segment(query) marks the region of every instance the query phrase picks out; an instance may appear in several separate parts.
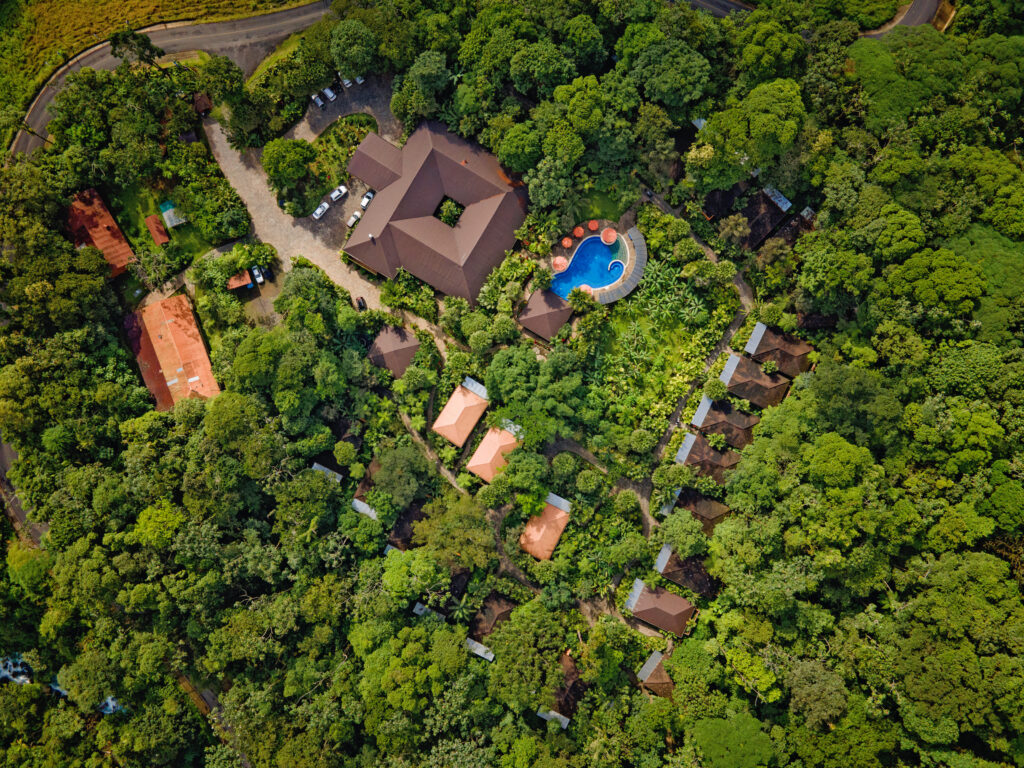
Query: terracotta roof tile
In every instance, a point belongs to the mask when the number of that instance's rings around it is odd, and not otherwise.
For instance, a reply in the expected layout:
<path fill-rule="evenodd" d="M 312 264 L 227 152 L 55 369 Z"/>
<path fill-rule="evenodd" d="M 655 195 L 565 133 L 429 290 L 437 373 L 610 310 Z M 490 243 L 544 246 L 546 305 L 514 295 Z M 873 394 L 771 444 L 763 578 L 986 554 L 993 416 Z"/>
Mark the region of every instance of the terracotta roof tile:
<path fill-rule="evenodd" d="M 101 197 L 95 189 L 88 189 L 77 194 L 73 199 L 68 211 L 68 227 L 74 244 L 79 247 L 88 246 L 95 247 L 101 251 L 105 259 L 111 267 L 111 277 L 116 277 L 125 271 L 128 264 L 137 260 L 129 244 Z"/>
<path fill-rule="evenodd" d="M 484 437 L 466 466 L 466 470 L 478 476 L 488 483 L 492 481 L 500 469 L 504 467 L 506 463 L 505 455 L 509 453 L 519 446 L 520 442 L 515 435 L 505 429 L 491 428 Z"/>
<path fill-rule="evenodd" d="M 459 447 L 463 446 L 477 423 L 487 408 L 489 402 L 479 395 L 472 392 L 463 385 L 459 385 L 453 393 L 438 416 L 433 426 L 433 431 L 446 438 Z"/>

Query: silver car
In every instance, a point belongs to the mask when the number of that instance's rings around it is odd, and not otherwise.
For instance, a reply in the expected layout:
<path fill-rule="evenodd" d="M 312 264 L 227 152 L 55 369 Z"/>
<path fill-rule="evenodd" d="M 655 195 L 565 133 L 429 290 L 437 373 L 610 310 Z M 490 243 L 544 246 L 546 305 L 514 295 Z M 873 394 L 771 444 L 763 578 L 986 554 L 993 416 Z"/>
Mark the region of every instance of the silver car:
<path fill-rule="evenodd" d="M 347 227 L 351 228 L 355 226 L 362 217 L 362 212 L 357 209 L 347 221 Z"/>
<path fill-rule="evenodd" d="M 335 93 L 330 87 L 326 87 L 321 90 L 329 102 L 333 102 L 337 99 L 337 95 Z"/>
<path fill-rule="evenodd" d="M 322 202 L 316 209 L 311 216 L 315 220 L 321 219 L 330 207 L 327 202 Z"/>
<path fill-rule="evenodd" d="M 372 190 L 366 192 L 362 198 L 360 203 L 361 207 L 365 210 L 368 206 L 374 197 L 376 193 Z"/>
<path fill-rule="evenodd" d="M 348 194 L 348 188 L 344 185 L 340 185 L 333 190 L 332 190 L 330 194 L 330 198 L 332 202 L 338 202 Z"/>

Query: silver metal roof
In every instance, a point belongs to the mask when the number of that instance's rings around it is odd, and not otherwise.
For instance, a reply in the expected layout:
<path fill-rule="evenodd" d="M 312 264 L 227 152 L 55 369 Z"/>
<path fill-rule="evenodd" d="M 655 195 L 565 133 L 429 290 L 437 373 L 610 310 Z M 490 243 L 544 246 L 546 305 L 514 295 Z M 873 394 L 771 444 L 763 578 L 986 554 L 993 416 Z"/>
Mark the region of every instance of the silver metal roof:
<path fill-rule="evenodd" d="M 768 327 L 763 322 L 757 322 L 754 328 L 750 338 L 744 348 L 744 352 L 750 355 L 755 354 Z"/>
<path fill-rule="evenodd" d="M 357 499 L 353 499 L 351 505 L 353 510 L 372 519 L 377 520 L 378 516 L 375 510 L 364 501 Z"/>
<path fill-rule="evenodd" d="M 719 378 L 722 382 L 728 386 L 739 363 L 740 359 L 738 355 L 732 352 Z"/>
<path fill-rule="evenodd" d="M 570 719 L 553 710 L 546 710 L 538 709 L 536 713 L 538 717 L 546 721 L 557 721 L 563 730 L 567 728 L 570 722 Z"/>
<path fill-rule="evenodd" d="M 703 396 L 697 408 L 691 423 L 695 427 L 700 428 L 703 424 L 714 402 L 708 396 Z"/>
<path fill-rule="evenodd" d="M 660 515 L 665 516 L 671 513 L 676 504 L 677 503 L 682 490 L 681 488 L 677 488 L 673 492 L 669 500 L 665 502 L 659 510 Z"/>
<path fill-rule="evenodd" d="M 319 463 L 314 462 L 311 468 L 315 471 L 323 474 L 339 483 L 342 481 L 342 476 L 337 472 Z"/>
<path fill-rule="evenodd" d="M 664 544 L 659 553 L 656 559 L 655 566 L 655 570 L 660 573 L 663 573 L 672 554 L 672 547 L 668 544 Z"/>
<path fill-rule="evenodd" d="M 463 381 L 462 384 L 465 388 L 484 399 L 489 401 L 489 398 L 487 390 L 485 386 L 471 377 L 467 376 Z"/>
<path fill-rule="evenodd" d="M 676 454 L 674 461 L 679 464 L 684 464 L 696 440 L 696 435 L 693 433 L 688 433 Z"/>
<path fill-rule="evenodd" d="M 493 661 L 495 657 L 493 651 L 486 646 L 470 638 L 466 638 L 465 643 L 466 647 L 474 654 L 488 661 Z"/>
<path fill-rule="evenodd" d="M 547 503 L 567 513 L 571 512 L 571 505 L 569 501 L 553 493 L 549 492 L 546 498 Z"/>
<path fill-rule="evenodd" d="M 625 608 L 630 611 L 634 610 L 635 606 L 646 587 L 645 583 L 639 579 L 635 579 L 633 586 L 625 603 Z"/>
<path fill-rule="evenodd" d="M 664 654 L 658 651 L 653 651 L 637 673 L 637 679 L 645 683 L 653 672 L 662 661 Z"/>

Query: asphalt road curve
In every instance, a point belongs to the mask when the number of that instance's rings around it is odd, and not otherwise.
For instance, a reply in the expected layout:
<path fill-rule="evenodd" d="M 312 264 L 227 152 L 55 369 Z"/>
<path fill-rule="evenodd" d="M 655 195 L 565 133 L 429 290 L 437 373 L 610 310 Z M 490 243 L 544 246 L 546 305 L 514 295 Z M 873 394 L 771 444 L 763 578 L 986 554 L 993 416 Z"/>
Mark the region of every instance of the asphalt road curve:
<path fill-rule="evenodd" d="M 940 0 L 915 0 L 912 5 L 903 18 L 898 23 L 899 26 L 919 26 L 931 23 L 937 12 L 940 4 Z"/>
<path fill-rule="evenodd" d="M 173 23 L 144 30 L 155 44 L 169 54 L 198 50 L 227 56 L 237 63 L 247 75 L 254 71 L 259 62 L 290 34 L 310 26 L 326 13 L 329 6 L 324 1 L 263 15 L 236 20 L 196 24 L 186 23 Z M 55 73 L 43 88 L 30 108 L 25 120 L 37 134 L 45 135 L 50 116 L 47 109 L 64 83 L 68 72 L 88 67 L 95 69 L 113 69 L 121 62 L 110 54 L 109 44 L 104 42 L 74 59 Z M 27 153 L 42 145 L 41 139 L 24 130 L 18 133 L 11 147 L 13 153 Z"/>

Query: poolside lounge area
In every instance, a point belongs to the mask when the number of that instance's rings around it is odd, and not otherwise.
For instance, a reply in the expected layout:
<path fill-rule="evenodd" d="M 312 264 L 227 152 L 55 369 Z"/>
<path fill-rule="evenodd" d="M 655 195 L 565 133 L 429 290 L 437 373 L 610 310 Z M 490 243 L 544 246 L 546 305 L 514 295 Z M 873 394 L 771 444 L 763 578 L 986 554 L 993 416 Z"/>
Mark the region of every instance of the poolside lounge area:
<path fill-rule="evenodd" d="M 617 236 L 623 270 L 621 276 L 609 285 L 597 287 L 587 286 L 585 290 L 600 304 L 609 304 L 627 296 L 637 287 L 643 275 L 647 262 L 647 250 L 646 243 L 641 233 L 633 226 L 623 235 L 616 222 L 605 220 L 592 220 L 585 225 L 579 225 L 571 233 L 560 240 L 552 250 L 552 265 L 556 275 L 566 271 L 570 267 L 582 242 L 590 237 L 606 235 L 611 229 Z"/>

